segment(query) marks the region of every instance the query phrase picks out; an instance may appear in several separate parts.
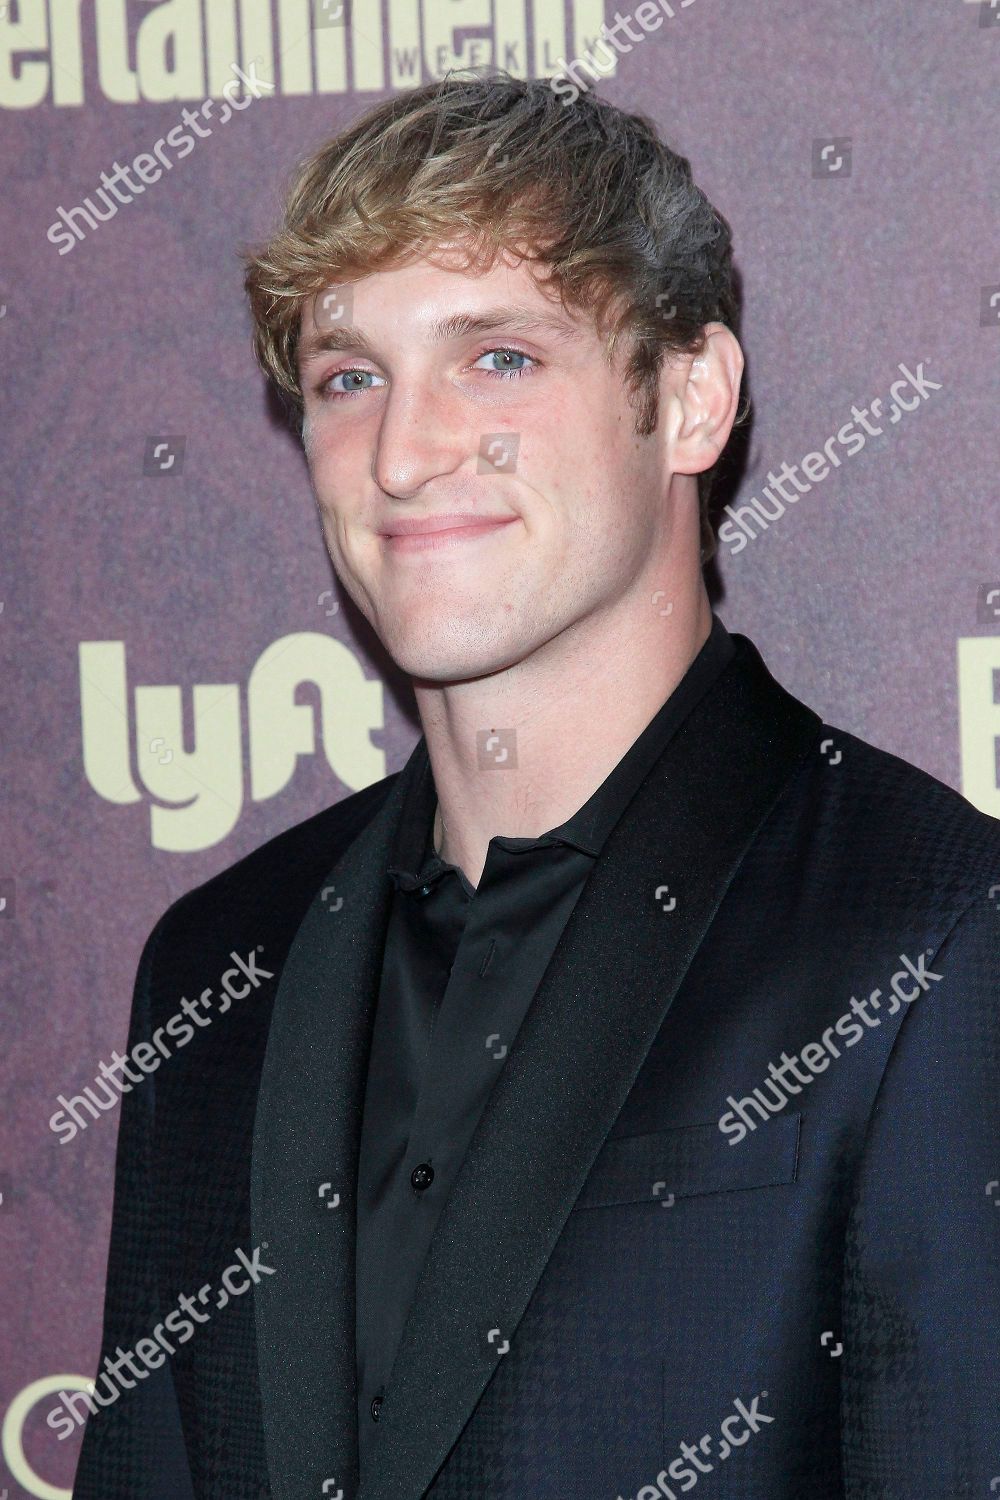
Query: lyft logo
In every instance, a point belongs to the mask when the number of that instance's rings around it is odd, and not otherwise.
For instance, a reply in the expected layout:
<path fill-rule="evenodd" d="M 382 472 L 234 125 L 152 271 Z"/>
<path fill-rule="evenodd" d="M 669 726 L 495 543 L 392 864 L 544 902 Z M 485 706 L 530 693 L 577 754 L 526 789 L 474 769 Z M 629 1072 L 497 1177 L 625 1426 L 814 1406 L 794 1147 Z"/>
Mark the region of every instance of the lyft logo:
<path fill-rule="evenodd" d="M 88 782 L 101 798 L 119 805 L 150 799 L 151 842 L 157 848 L 181 853 L 207 849 L 224 839 L 237 823 L 244 801 L 244 759 L 241 725 L 244 699 L 248 732 L 249 795 L 254 802 L 275 796 L 291 782 L 299 756 L 314 754 L 319 743 L 334 774 L 353 792 L 385 776 L 385 752 L 371 743 L 371 731 L 384 727 L 383 684 L 365 677 L 359 661 L 344 643 L 318 632 L 300 632 L 280 638 L 265 649 L 251 669 L 244 691 L 239 683 L 195 684 L 191 691 L 194 747 L 185 749 L 182 688 L 171 685 L 139 685 L 129 694 L 124 641 L 85 641 L 79 647 L 83 765 Z M 321 725 L 317 726 L 312 706 L 294 701 L 297 687 L 308 682 L 319 690 Z"/>

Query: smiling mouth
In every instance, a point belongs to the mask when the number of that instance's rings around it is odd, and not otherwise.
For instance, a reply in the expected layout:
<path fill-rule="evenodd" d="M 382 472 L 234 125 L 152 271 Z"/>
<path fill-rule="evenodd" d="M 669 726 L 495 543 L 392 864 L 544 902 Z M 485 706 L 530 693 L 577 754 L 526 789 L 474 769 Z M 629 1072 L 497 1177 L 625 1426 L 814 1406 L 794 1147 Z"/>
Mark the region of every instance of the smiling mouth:
<path fill-rule="evenodd" d="M 440 549 L 457 543 L 475 539 L 497 531 L 513 522 L 517 517 L 511 516 L 443 527 L 437 530 L 406 534 L 399 533 L 383 534 L 383 542 L 391 551 L 404 553 Z"/>

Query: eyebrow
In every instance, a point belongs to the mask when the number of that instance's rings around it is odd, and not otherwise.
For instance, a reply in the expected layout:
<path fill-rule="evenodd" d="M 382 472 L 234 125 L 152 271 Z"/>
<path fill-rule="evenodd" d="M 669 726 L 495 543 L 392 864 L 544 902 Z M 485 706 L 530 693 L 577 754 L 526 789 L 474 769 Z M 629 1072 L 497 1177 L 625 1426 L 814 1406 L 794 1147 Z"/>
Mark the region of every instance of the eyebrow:
<path fill-rule="evenodd" d="M 437 344 L 503 329 L 528 333 L 534 331 L 546 333 L 567 343 L 578 342 L 583 335 L 566 320 L 526 308 L 497 306 L 475 314 L 457 313 L 435 320 L 428 329 L 430 340 Z M 337 351 L 354 351 L 375 356 L 375 346 L 360 327 L 345 326 L 322 332 L 311 331 L 303 337 L 299 346 L 298 357 L 300 369 L 322 354 Z"/>

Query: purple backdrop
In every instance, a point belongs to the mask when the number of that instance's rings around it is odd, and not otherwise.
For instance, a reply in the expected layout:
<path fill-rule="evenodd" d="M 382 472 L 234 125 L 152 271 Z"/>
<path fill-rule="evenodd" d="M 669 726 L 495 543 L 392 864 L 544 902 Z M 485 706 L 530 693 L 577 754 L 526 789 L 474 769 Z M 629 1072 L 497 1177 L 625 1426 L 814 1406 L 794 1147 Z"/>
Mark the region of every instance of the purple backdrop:
<path fill-rule="evenodd" d="M 357 0 L 349 27 L 329 0 L 162 0 L 25 0 L 0 7 L 0 169 L 6 225 L 0 275 L 0 340 L 6 373 L 4 557 L 0 633 L 7 655 L 0 934 L 5 952 L 2 1066 L 0 1408 L 3 1418 L 0 1490 L 41 1497 L 68 1495 L 78 1447 L 45 1427 L 53 1386 L 95 1371 L 118 1114 L 112 1110 L 64 1145 L 47 1124 L 60 1096 L 77 1094 L 125 1039 L 132 982 L 143 939 L 170 900 L 324 804 L 401 766 L 417 734 L 407 690 L 337 589 L 326 557 L 300 451 L 276 419 L 252 359 L 236 249 L 272 227 L 292 162 L 379 97 L 466 63 L 549 77 L 582 54 L 606 13 L 597 0 Z M 1000 280 L 995 114 L 1000 4 L 906 0 L 812 6 L 781 0 L 650 0 L 624 11 L 603 95 L 653 117 L 733 225 L 746 305 L 743 335 L 757 420 L 714 570 L 722 618 L 755 639 L 779 680 L 835 722 L 924 767 L 999 816 L 1000 553 L 994 492 Z M 123 166 L 113 213 L 94 195 Z"/>

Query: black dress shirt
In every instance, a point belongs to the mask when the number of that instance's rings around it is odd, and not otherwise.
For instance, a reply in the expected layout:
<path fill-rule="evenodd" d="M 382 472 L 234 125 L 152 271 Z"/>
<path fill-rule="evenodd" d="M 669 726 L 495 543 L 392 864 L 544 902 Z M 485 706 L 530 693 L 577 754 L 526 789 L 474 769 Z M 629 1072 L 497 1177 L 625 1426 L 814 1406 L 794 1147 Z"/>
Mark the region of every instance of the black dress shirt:
<path fill-rule="evenodd" d="M 493 836 L 478 887 L 473 887 L 460 868 L 441 859 L 432 846 L 436 795 L 425 741 L 420 739 L 403 773 L 408 781 L 389 874 L 395 883 L 369 1061 L 361 1134 L 357 1196 L 356 1329 L 361 1479 L 373 1457 L 382 1402 L 390 1399 L 389 1374 L 435 1225 L 498 1074 L 585 882 L 608 836 L 678 726 L 733 657 L 733 641 L 720 620 L 714 616 L 710 635 L 680 682 L 595 793 L 564 824 L 536 838 Z"/>

